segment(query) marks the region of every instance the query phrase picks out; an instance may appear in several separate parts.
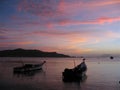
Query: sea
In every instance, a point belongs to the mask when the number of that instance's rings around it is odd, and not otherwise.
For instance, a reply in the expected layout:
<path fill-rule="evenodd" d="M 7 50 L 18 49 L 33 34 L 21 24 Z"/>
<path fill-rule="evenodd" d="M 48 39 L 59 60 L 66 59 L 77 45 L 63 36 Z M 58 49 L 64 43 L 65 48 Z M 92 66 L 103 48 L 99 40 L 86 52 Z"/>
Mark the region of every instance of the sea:
<path fill-rule="evenodd" d="M 18 57 L 12 58 L 14 57 L 0 57 L 0 90 L 120 90 L 120 82 L 119 84 L 120 78 L 120 58 L 118 57 L 114 57 L 114 59 L 110 59 L 109 57 L 104 57 L 90 58 L 86 58 L 87 69 L 86 76 L 81 82 L 63 82 L 62 77 L 62 72 L 63 72 L 65 68 L 73 68 L 77 65 L 82 62 L 82 58 L 41 58 L 29 57 L 31 58 Z M 31 63 L 33 64 L 37 63 L 38 64 L 44 61 L 45 61 L 47 62 L 43 65 L 43 69 L 39 71 L 31 72 L 33 73 L 21 74 L 17 74 L 13 72 L 13 68 L 20 66 L 22 66 L 23 62 L 25 64 Z"/>

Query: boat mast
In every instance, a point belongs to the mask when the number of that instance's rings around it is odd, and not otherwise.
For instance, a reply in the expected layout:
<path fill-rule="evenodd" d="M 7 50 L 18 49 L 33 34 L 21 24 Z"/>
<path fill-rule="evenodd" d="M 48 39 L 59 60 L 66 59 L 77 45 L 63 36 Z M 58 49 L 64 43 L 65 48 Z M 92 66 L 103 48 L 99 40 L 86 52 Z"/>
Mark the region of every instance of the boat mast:
<path fill-rule="evenodd" d="M 22 56 L 21 58 L 21 62 L 24 67 L 24 62 L 22 60 Z"/>
<path fill-rule="evenodd" d="M 74 67 L 76 67 L 76 63 L 75 60 L 77 57 L 74 59 Z"/>

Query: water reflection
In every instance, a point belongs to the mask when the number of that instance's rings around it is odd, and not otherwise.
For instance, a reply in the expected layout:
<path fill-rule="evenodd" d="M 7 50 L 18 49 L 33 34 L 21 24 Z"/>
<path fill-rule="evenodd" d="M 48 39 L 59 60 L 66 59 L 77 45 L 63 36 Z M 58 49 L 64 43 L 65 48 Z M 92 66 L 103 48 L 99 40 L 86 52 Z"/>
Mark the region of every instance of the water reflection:
<path fill-rule="evenodd" d="M 81 83 L 85 83 L 88 77 L 85 73 L 85 76 L 81 79 Z"/>
<path fill-rule="evenodd" d="M 46 74 L 44 73 L 46 72 L 42 69 L 43 70 L 38 70 L 26 72 L 19 73 L 21 72 L 14 72 L 13 70 L 13 76 L 16 77 L 20 78 L 21 77 L 32 77 L 40 73 Z"/>
<path fill-rule="evenodd" d="M 64 82 L 63 81 L 64 85 L 65 90 L 82 90 L 83 89 L 82 85 L 86 82 L 87 78 L 87 74 L 84 78 L 81 78 L 83 79 L 78 82 Z"/>
<path fill-rule="evenodd" d="M 82 90 L 82 88 L 83 90 L 82 85 L 86 83 L 87 79 L 87 75 L 85 75 L 80 81 L 72 82 L 64 82 L 63 81 L 65 90 Z"/>

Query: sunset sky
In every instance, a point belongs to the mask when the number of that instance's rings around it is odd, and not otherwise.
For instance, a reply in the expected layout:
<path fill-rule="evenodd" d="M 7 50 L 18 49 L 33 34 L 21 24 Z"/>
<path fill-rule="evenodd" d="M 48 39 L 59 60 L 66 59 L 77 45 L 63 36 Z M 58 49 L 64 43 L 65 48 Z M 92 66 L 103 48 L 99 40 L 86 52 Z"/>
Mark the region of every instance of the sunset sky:
<path fill-rule="evenodd" d="M 26 49 L 36 49 L 44 51 L 56 52 L 65 54 L 70 55 L 95 55 L 100 54 L 98 55 L 107 54 L 120 54 L 120 0 L 0 0 L 0 50 L 11 49 L 21 48 Z"/>

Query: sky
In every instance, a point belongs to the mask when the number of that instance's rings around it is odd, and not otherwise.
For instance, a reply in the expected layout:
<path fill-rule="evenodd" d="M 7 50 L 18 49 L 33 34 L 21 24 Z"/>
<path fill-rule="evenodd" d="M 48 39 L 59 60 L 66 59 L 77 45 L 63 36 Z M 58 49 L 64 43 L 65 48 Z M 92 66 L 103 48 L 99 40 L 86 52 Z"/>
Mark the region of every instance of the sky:
<path fill-rule="evenodd" d="M 63 53 L 64 54 L 77 56 L 84 55 L 99 55 L 108 54 L 119 55 L 120 53 L 120 0 L 0 0 L 0 50 L 13 49 L 19 48 L 28 49 L 36 49 L 44 51 L 53 52 Z"/>

